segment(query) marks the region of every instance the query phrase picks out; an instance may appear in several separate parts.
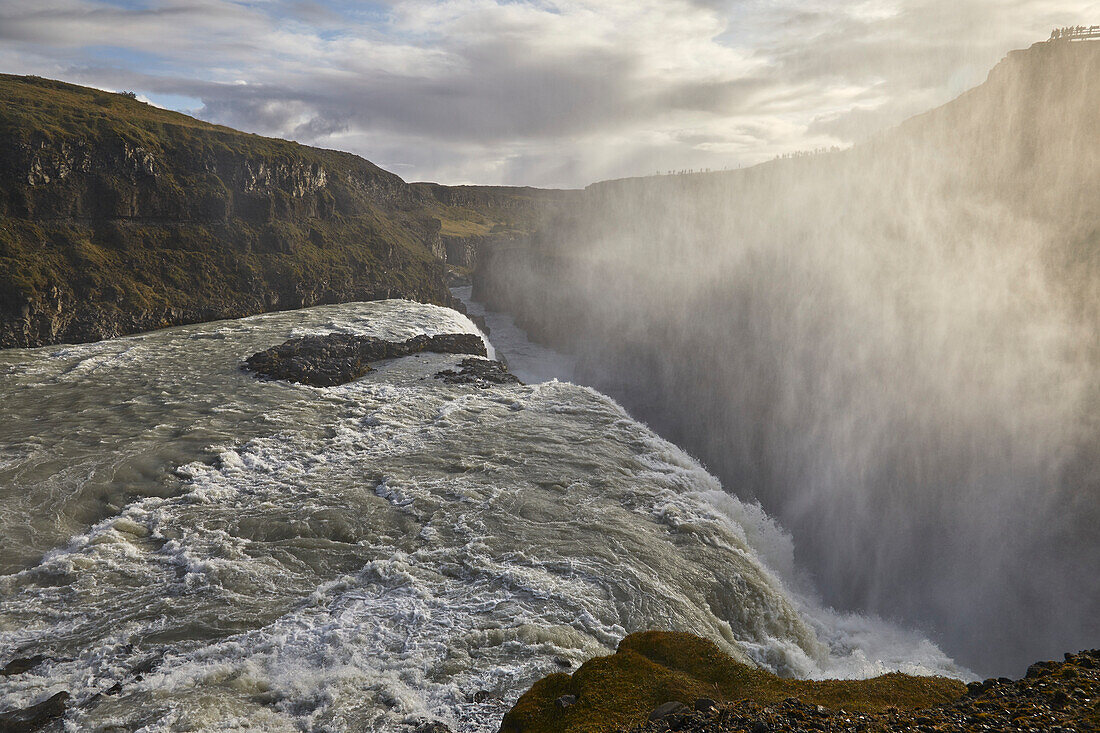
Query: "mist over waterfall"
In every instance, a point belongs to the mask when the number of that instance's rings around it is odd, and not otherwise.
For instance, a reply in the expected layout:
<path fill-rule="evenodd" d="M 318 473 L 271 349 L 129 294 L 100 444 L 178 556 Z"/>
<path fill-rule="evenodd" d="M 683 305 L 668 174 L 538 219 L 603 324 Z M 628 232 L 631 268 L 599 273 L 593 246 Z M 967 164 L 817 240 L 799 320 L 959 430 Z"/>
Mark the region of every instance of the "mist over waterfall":
<path fill-rule="evenodd" d="M 692 629 L 738 660 L 793 677 L 866 678 L 891 670 L 972 678 L 932 643 L 909 630 L 833 612 L 798 592 L 788 537 L 758 508 L 728 495 L 696 461 L 640 424 L 605 394 L 566 382 L 482 385 L 446 381 L 467 355 L 427 353 L 382 361 L 359 380 L 328 388 L 257 378 L 238 367 L 242 357 L 295 335 L 355 334 L 403 341 L 416 334 L 477 333 L 475 324 L 455 310 L 400 299 L 327 306 L 196 325 L 57 349 L 13 349 L 0 354 L 7 419 L 0 428 L 7 450 L 0 465 L 1 531 L 8 541 L 0 555 L 0 659 L 30 659 L 27 673 L 0 676 L 0 710 L 22 710 L 63 691 L 71 698 L 65 723 L 72 730 L 191 730 L 329 731 L 413 731 L 434 720 L 459 733 L 491 732 L 525 689 L 550 673 L 611 652 L 626 634 L 649 629 Z M 502 334 L 501 346 L 522 355 L 524 344 Z"/>
<path fill-rule="evenodd" d="M 1100 313 L 1100 44 L 1048 43 L 1010 54 L 978 89 L 850 150 L 784 159 L 747 170 L 614 181 L 589 186 L 582 206 L 558 217 L 527 245 L 489 253 L 474 296 L 511 313 L 534 337 L 579 357 L 575 380 L 609 393 L 667 438 L 700 459 L 739 498 L 756 500 L 794 536 L 797 563 L 809 571 L 825 601 L 843 609 L 878 614 L 919 627 L 959 661 L 983 673 L 1019 673 L 1029 661 L 1097 643 L 1100 613 L 1100 352 L 1095 324 Z"/>

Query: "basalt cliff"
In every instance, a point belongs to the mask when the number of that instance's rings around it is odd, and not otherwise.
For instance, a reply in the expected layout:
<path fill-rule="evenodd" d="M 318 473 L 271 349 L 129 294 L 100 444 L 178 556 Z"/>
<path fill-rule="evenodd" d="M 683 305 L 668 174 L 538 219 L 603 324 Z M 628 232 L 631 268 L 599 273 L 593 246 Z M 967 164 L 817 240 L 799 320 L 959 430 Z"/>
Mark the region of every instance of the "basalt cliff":
<path fill-rule="evenodd" d="M 511 240 L 534 229 L 545 204 L 567 200 L 569 192 L 411 184 L 355 155 L 239 132 L 146 104 L 132 97 L 35 77 L 0 75 L 0 312 L 0 348 L 95 340 L 168 326 L 327 303 L 397 297 L 448 305 L 447 265 L 461 269 L 474 265 L 478 245 L 489 239 Z"/>

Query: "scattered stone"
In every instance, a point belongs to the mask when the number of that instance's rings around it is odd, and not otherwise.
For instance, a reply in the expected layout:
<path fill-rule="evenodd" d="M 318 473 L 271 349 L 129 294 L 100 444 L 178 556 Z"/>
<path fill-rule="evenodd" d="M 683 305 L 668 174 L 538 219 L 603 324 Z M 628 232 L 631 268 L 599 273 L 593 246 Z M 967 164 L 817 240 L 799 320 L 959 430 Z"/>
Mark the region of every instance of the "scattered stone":
<path fill-rule="evenodd" d="M 486 356 L 486 348 L 479 335 L 466 333 L 444 334 L 433 336 L 419 335 L 402 342 L 392 341 L 368 336 L 334 333 L 333 334 L 295 338 L 248 357 L 241 367 L 263 377 L 292 381 L 317 387 L 329 387 L 347 383 L 363 376 L 372 370 L 368 362 L 405 356 L 425 351 L 440 353 L 467 354 Z"/>
<path fill-rule="evenodd" d="M 695 702 L 693 707 L 695 711 L 705 713 L 716 707 L 717 707 L 717 702 L 710 698 L 698 698 Z"/>
<path fill-rule="evenodd" d="M 513 384 L 521 384 L 520 380 L 510 373 L 502 362 L 485 359 L 469 358 L 460 361 L 459 370 L 444 370 L 433 375 L 449 384 L 471 384 L 482 388 L 494 385 Z"/>
<path fill-rule="evenodd" d="M 676 701 L 669 701 L 660 705 L 651 712 L 649 716 L 649 721 L 656 721 L 664 719 L 671 715 L 687 710 L 687 708 L 682 702 Z"/>
<path fill-rule="evenodd" d="M 63 716 L 70 697 L 69 693 L 62 691 L 43 701 L 29 707 L 0 713 L 0 733 L 29 733 L 40 729 L 52 721 Z"/>
<path fill-rule="evenodd" d="M 11 676 L 21 674 L 32 669 L 47 659 L 42 655 L 35 655 L 28 657 L 14 659 L 8 662 L 0 672 L 0 676 Z"/>
<path fill-rule="evenodd" d="M 577 699 L 575 695 L 568 694 L 558 697 L 555 701 L 555 705 L 560 709 L 564 709 L 575 704 Z"/>

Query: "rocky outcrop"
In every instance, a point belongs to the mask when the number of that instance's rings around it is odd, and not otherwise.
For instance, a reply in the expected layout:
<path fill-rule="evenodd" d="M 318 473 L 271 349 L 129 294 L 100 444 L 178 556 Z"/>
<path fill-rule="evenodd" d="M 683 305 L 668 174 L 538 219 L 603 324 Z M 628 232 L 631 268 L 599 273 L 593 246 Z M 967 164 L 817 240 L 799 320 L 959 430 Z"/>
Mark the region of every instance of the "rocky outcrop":
<path fill-rule="evenodd" d="M 473 270 L 477 265 L 479 248 L 484 241 L 484 237 L 468 237 L 448 236 L 442 238 L 443 255 L 448 264 Z"/>
<path fill-rule="evenodd" d="M 450 265 L 472 271 L 476 271 L 485 253 L 496 248 L 504 248 L 516 246 L 525 240 L 528 235 L 516 233 L 505 233 L 507 234 L 462 236 L 448 235 L 441 235 L 441 242 L 442 258 Z"/>
<path fill-rule="evenodd" d="M 966 694 L 950 703 L 909 710 L 888 707 L 883 713 L 864 713 L 842 708 L 836 709 L 808 703 L 794 696 L 771 706 L 748 698 L 723 705 L 700 699 L 692 708 L 675 702 L 674 707 L 656 708 L 647 722 L 628 729 L 630 733 L 660 733 L 671 730 L 687 733 L 727 733 L 811 730 L 838 733 L 856 730 L 868 733 L 892 733 L 896 731 L 968 731 L 972 732 L 1031 731 L 1086 731 L 1100 729 L 1100 713 L 1095 702 L 1100 692 L 1100 649 L 1065 655 L 1065 661 L 1039 663 L 1029 668 L 1027 676 L 1018 680 L 994 679 L 968 684 Z"/>
<path fill-rule="evenodd" d="M 613 656 L 591 659 L 571 675 L 554 673 L 536 683 L 504 718 L 501 733 L 610 733 L 657 733 L 670 730 L 697 733 L 766 733 L 770 731 L 1018 731 L 1097 730 L 1100 723 L 1100 649 L 1065 655 L 1065 660 L 1035 663 L 1020 680 L 993 679 L 967 684 L 940 677 L 916 677 L 894 673 L 866 680 L 788 680 L 734 661 L 709 641 L 688 634 L 650 631 L 625 637 Z"/>
<path fill-rule="evenodd" d="M 539 214 L 548 203 L 570 206 L 576 202 L 580 192 L 573 190 L 551 190 L 528 187 L 484 186 L 448 186 L 427 182 L 410 183 L 413 189 L 426 198 L 432 199 L 446 206 L 469 209 L 486 210 L 490 209 L 520 211 L 532 214 Z"/>
<path fill-rule="evenodd" d="M 434 376 L 449 384 L 465 384 L 483 388 L 493 386 L 515 384 L 522 384 L 518 378 L 507 370 L 507 366 L 500 361 L 484 359 L 471 358 L 462 360 L 457 370 L 450 369 L 437 372 Z"/>
<path fill-rule="evenodd" d="M 295 338 L 249 357 L 241 367 L 263 377 L 292 381 L 316 387 L 329 387 L 343 384 L 361 377 L 371 371 L 369 362 L 406 356 L 426 351 L 440 353 L 486 355 L 486 346 L 479 335 L 466 333 L 446 334 L 431 336 L 419 335 L 402 342 L 390 341 L 374 337 L 339 333 Z"/>
<path fill-rule="evenodd" d="M 695 709 L 701 719 L 710 720 L 731 701 L 750 700 L 758 706 L 775 706 L 792 697 L 807 705 L 866 714 L 876 714 L 894 710 L 912 710 L 952 702 L 967 692 L 962 682 L 940 677 L 916 677 L 894 673 L 867 680 L 836 680 L 816 681 L 782 678 L 758 668 L 736 661 L 710 641 L 685 633 L 649 631 L 624 637 L 614 655 L 590 659 L 572 674 L 554 673 L 539 681 L 521 697 L 502 721 L 501 733 L 604 733 L 651 722 L 646 730 L 680 730 L 696 719 Z M 729 731 L 754 729 L 725 728 Z"/>

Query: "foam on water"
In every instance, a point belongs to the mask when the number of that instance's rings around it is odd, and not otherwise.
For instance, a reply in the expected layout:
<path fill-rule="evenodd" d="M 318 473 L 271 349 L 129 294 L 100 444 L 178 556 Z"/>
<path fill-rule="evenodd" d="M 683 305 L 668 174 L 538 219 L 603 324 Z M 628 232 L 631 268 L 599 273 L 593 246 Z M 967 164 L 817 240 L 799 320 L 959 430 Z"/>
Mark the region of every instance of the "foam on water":
<path fill-rule="evenodd" d="M 333 330 L 375 333 L 392 338 L 475 328 L 458 313 L 416 303 L 390 302 L 337 306 L 182 329 L 55 352 L 24 352 L 18 372 L 43 385 L 92 357 L 100 376 L 84 388 L 116 390 L 90 415 L 111 430 L 114 408 L 147 382 L 121 378 L 131 371 L 167 370 L 165 391 L 193 407 L 138 413 L 140 429 L 160 429 L 168 456 L 184 455 L 180 434 L 210 438 L 209 451 L 132 484 L 130 499 L 19 571 L 0 577 L 0 661 L 40 652 L 50 659 L 30 672 L 0 681 L 0 709 L 23 706 L 64 689 L 76 699 L 66 723 L 72 731 L 117 723 L 149 730 L 406 730 L 420 720 L 438 719 L 461 731 L 493 730 L 520 693 L 564 658 L 575 664 L 612 650 L 624 634 L 648 628 L 685 629 L 707 636 L 736 656 L 785 674 L 860 677 L 892 669 L 967 675 L 924 639 L 876 620 L 838 615 L 820 607 L 796 577 L 789 538 L 758 507 L 735 500 L 691 458 L 629 417 L 615 402 L 593 390 L 562 382 L 487 388 L 445 384 L 432 376 L 464 357 L 429 354 L 386 362 L 362 380 L 329 390 L 257 380 L 236 370 L 242 356 L 291 336 Z M 78 471 L 62 486 L 77 501 L 90 480 Z M 54 433 L 72 429 L 72 415 L 50 415 Z M 14 453 L 8 460 L 28 471 L 27 460 Z M 116 684 L 121 692 L 94 700 Z"/>

